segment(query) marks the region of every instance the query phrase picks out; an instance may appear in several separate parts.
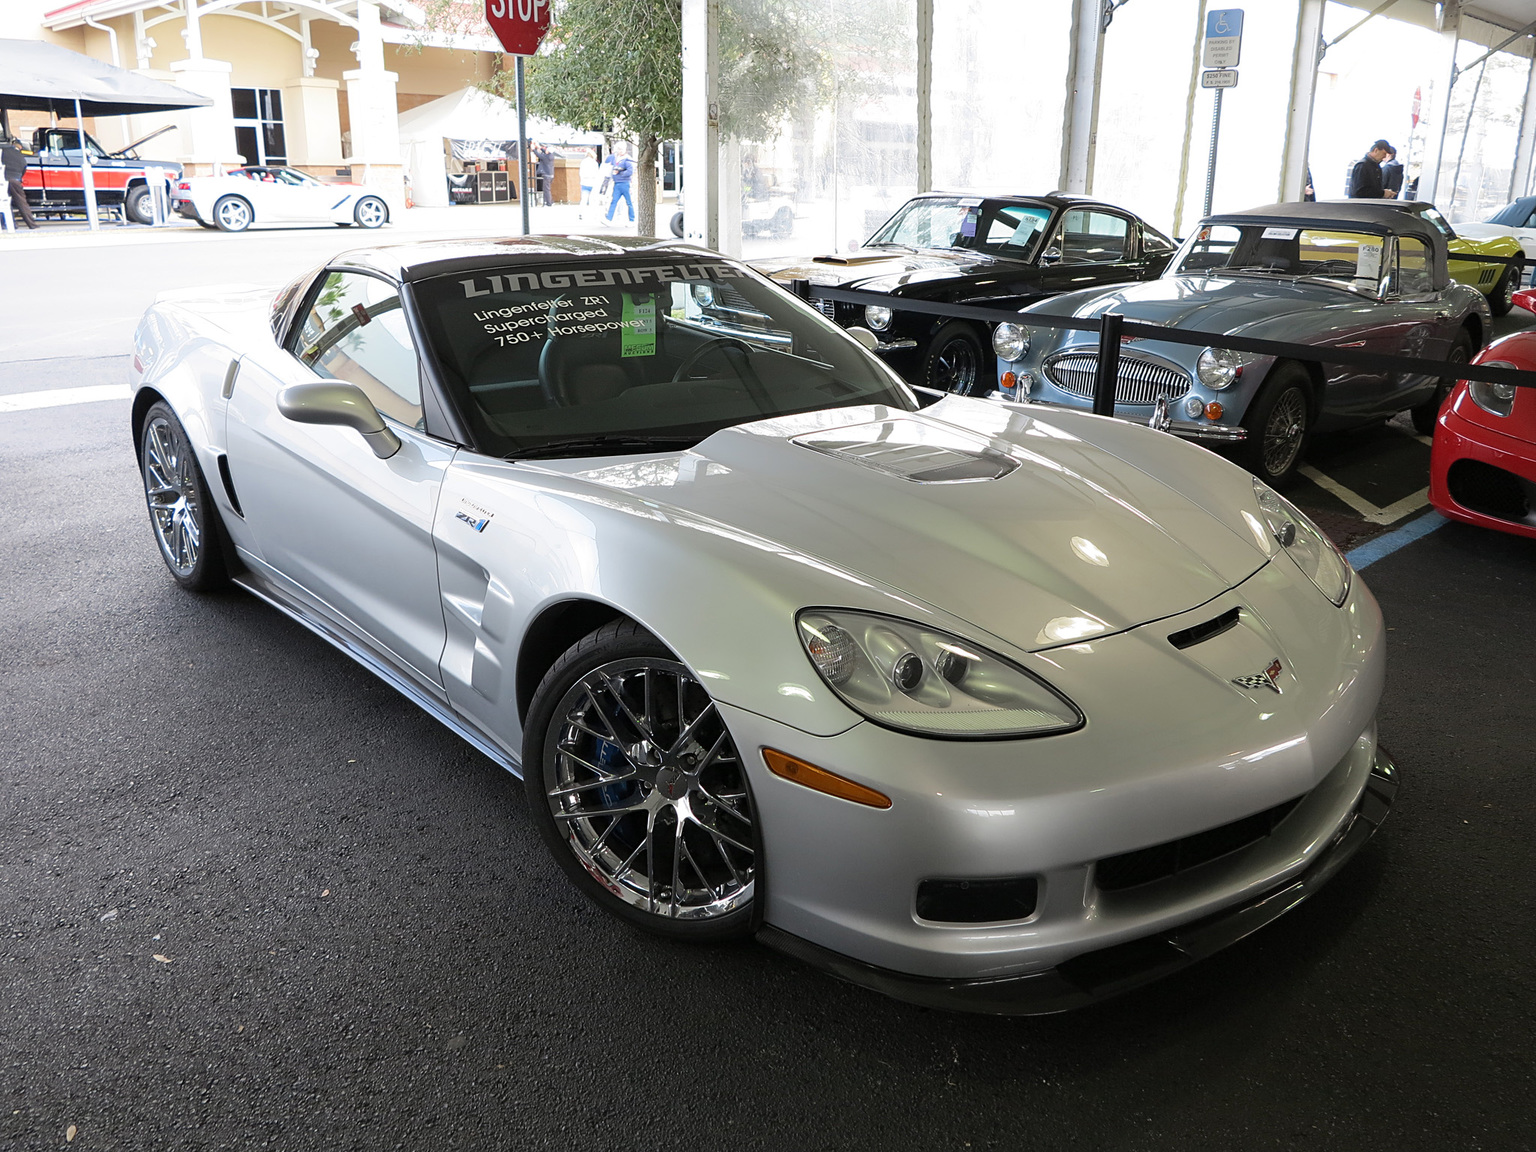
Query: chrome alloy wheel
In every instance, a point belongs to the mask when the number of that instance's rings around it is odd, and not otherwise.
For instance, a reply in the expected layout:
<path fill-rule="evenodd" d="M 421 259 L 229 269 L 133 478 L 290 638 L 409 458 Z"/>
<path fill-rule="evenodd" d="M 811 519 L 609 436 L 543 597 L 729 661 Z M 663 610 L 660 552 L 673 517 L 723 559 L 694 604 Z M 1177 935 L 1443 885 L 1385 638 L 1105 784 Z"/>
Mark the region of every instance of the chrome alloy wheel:
<path fill-rule="evenodd" d="M 563 839 L 583 867 L 604 889 L 636 908 L 663 918 L 697 921 L 719 919 L 752 901 L 757 858 L 750 797 L 738 751 L 708 693 L 682 664 L 658 657 L 618 659 L 593 669 L 572 686 L 558 705 L 546 744 L 544 784 L 548 805 Z"/>
<path fill-rule="evenodd" d="M 1291 387 L 1279 396 L 1270 411 L 1263 431 L 1263 460 L 1265 469 L 1270 476 L 1280 476 L 1289 470 L 1300 451 L 1306 430 L 1307 408 L 1306 399 L 1299 388 Z"/>
<path fill-rule="evenodd" d="M 978 376 L 978 362 L 974 349 L 967 340 L 957 339 L 951 341 L 941 349 L 934 362 L 934 381 L 937 388 L 963 395 L 970 395 Z"/>
<path fill-rule="evenodd" d="M 193 575 L 205 537 L 205 520 L 190 446 L 165 417 L 157 416 L 150 421 L 144 433 L 143 479 L 146 499 L 159 546 L 167 563 L 178 577 L 186 579 Z"/>
<path fill-rule="evenodd" d="M 236 232 L 245 230 L 252 223 L 252 211 L 246 201 L 237 196 L 227 196 L 218 201 L 214 209 L 215 222 L 222 230 Z"/>
<path fill-rule="evenodd" d="M 387 221 L 387 209 L 383 201 L 375 197 L 366 197 L 356 205 L 355 214 L 356 222 L 365 228 L 373 229 L 381 226 Z"/>

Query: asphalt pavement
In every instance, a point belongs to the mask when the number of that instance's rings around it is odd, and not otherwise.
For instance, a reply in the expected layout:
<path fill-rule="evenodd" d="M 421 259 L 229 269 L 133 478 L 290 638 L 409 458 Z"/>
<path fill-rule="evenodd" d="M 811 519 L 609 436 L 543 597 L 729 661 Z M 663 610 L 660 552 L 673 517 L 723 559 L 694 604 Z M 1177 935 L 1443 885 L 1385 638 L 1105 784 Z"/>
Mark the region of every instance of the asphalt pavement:
<path fill-rule="evenodd" d="M 170 581 L 151 538 L 120 399 L 0 414 L 0 1149 L 797 1149 L 1530 1149 L 1536 1004 L 1531 636 L 1536 633 L 1536 543 L 1449 523 L 1363 570 L 1388 619 L 1389 677 L 1380 730 L 1402 767 L 1403 787 L 1386 826 L 1315 899 L 1231 949 L 1131 996 L 1062 1017 L 1007 1020 L 919 1010 L 843 984 L 752 944 L 695 950 L 638 934 L 584 903 L 536 839 L 518 782 L 310 633 L 241 592 L 192 597 Z M 13 316 L 46 291 L 77 315 L 62 332 L 84 341 L 115 290 L 126 298 L 152 280 L 229 270 L 166 264 L 132 247 L 97 250 L 44 285 L 0 277 L 0 315 Z M 1403 460 L 1428 450 L 1403 429 L 1379 429 L 1380 466 L 1323 445 L 1315 466 L 1378 510 L 1424 483 Z M 75 355 L 68 341 L 0 364 L 0 395 L 122 383 L 125 355 Z M 314 254 L 314 239 L 289 233 L 264 245 L 273 277 Z M 0 321 L 0 350 L 18 330 Z"/>

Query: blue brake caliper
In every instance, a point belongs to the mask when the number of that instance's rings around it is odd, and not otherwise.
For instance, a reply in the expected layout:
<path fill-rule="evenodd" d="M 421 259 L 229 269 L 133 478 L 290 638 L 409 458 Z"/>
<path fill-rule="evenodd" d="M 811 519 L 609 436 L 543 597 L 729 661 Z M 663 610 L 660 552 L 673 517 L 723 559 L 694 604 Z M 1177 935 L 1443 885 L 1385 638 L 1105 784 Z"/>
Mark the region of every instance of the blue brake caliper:
<path fill-rule="evenodd" d="M 628 766 L 628 761 L 621 747 L 609 741 L 600 741 L 596 750 L 596 763 L 607 772 L 617 775 L 622 774 Z M 604 785 L 596 790 L 604 807 L 618 807 L 628 802 L 635 792 L 636 786 L 635 781 L 627 780 L 622 782 Z"/>

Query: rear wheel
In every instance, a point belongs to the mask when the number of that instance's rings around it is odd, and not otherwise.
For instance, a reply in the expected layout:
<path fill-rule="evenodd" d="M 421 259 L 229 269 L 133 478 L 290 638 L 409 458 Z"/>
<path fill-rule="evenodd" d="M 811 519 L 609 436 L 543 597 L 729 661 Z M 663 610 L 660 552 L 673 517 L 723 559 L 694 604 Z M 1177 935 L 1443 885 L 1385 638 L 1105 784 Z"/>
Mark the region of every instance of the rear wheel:
<path fill-rule="evenodd" d="M 388 210 L 384 201 L 378 197 L 368 196 L 361 199 L 356 206 L 354 212 L 354 221 L 364 228 L 373 229 L 381 226 L 388 221 Z"/>
<path fill-rule="evenodd" d="M 1517 288 L 1520 276 L 1521 266 L 1509 265 L 1505 270 L 1495 287 L 1488 295 L 1490 310 L 1495 317 L 1502 317 L 1510 312 L 1513 306 L 1513 295 Z"/>
<path fill-rule="evenodd" d="M 125 214 L 133 221 L 142 225 L 153 224 L 152 199 L 150 189 L 144 184 L 132 186 L 127 192 L 124 204 Z"/>
<path fill-rule="evenodd" d="M 623 919 L 653 932 L 694 941 L 717 941 L 745 935 L 752 929 L 760 862 L 755 811 L 744 765 L 734 742 L 705 687 L 654 637 L 627 619 L 605 625 L 568 650 L 546 674 L 534 697 L 525 734 L 523 765 L 528 798 L 535 823 L 567 875 L 591 900 Z"/>
<path fill-rule="evenodd" d="M 1302 459 L 1311 422 L 1309 397 L 1310 381 L 1304 369 L 1296 365 L 1282 364 L 1274 369 L 1246 413 L 1242 423 L 1248 435 L 1236 454 L 1242 464 L 1272 487 L 1282 486 L 1292 478 Z"/>
<path fill-rule="evenodd" d="M 1413 426 L 1420 435 L 1432 436 L 1440 409 L 1457 382 L 1458 376 L 1441 377 L 1431 398 L 1410 410 Z M 1473 354 L 1473 342 L 1469 333 L 1462 328 L 1446 359 L 1449 364 L 1462 365 L 1469 363 Z"/>
<path fill-rule="evenodd" d="M 147 411 L 141 434 L 141 476 L 152 525 L 162 558 L 179 584 L 191 591 L 208 591 L 224 585 L 229 580 L 223 552 L 222 524 L 185 430 L 168 405 L 159 401 Z"/>
<path fill-rule="evenodd" d="M 969 326 L 961 322 L 950 322 L 942 327 L 934 336 L 923 359 L 920 378 L 923 385 L 933 389 L 952 392 L 963 395 L 973 395 L 979 391 L 983 361 L 981 342 Z"/>
<path fill-rule="evenodd" d="M 254 218 L 250 204 L 240 196 L 227 195 L 222 197 L 216 202 L 212 213 L 215 225 L 218 229 L 229 232 L 242 232 L 250 226 Z"/>

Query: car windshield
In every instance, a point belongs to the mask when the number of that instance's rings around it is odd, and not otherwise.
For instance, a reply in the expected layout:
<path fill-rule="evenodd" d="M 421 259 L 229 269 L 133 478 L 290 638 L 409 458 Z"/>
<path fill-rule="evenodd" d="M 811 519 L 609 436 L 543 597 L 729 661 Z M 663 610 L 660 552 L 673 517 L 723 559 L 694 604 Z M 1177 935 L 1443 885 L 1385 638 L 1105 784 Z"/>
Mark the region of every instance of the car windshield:
<path fill-rule="evenodd" d="M 975 197 L 924 197 L 909 202 L 869 240 L 870 247 L 892 246 L 914 248 L 956 248 L 973 249 L 1027 261 L 1033 258 L 1052 215 L 1052 209 L 1046 204 L 997 202 Z"/>
<path fill-rule="evenodd" d="M 688 447 L 721 428 L 770 417 L 834 407 L 878 403 L 912 411 L 916 400 L 895 374 L 819 313 L 743 267 L 710 258 L 645 259 L 542 266 L 516 265 L 434 277 L 415 284 L 411 290 L 447 388 L 453 390 L 485 453 L 505 457 L 609 454 Z"/>
<path fill-rule="evenodd" d="M 1380 289 L 1385 238 L 1379 235 L 1297 225 L 1255 224 L 1242 226 L 1226 224 L 1203 225 L 1185 243 L 1167 275 L 1190 274 L 1254 275 L 1311 280 L 1374 296 Z"/>

